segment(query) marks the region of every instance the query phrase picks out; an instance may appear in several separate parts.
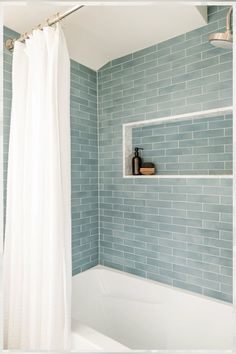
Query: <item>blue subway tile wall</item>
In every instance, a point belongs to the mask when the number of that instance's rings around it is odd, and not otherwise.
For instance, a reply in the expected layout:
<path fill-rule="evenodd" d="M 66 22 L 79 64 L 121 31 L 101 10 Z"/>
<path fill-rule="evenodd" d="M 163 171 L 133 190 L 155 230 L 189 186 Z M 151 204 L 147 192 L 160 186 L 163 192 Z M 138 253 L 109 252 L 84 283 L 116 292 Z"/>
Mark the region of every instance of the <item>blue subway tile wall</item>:
<path fill-rule="evenodd" d="M 111 61 L 98 71 L 98 110 L 99 132 L 99 175 L 100 225 L 100 263 L 127 272 L 230 302 L 232 301 L 232 181 L 228 179 L 211 178 L 201 179 L 123 179 L 122 174 L 122 124 L 134 121 L 149 119 L 232 105 L 232 51 L 212 47 L 208 41 L 208 35 L 213 32 L 224 30 L 227 7 L 214 6 L 209 8 L 209 22 L 206 26 L 164 42 Z"/>
<path fill-rule="evenodd" d="M 207 174 L 211 175 L 215 174 L 232 175 L 232 114 L 227 114 L 209 118 L 199 119 L 191 119 L 165 123 L 149 126 L 137 127 L 132 129 L 132 138 L 133 152 L 135 147 L 140 147 L 144 149 L 141 153 L 143 162 L 154 162 L 158 174 L 192 175 L 203 174 Z"/>
<path fill-rule="evenodd" d="M 74 61 L 71 61 L 71 162 L 72 196 L 72 256 L 73 274 L 80 272 L 93 266 L 98 263 L 98 174 L 97 133 L 97 89 L 96 72 Z M 4 47 L 4 200 L 6 200 L 6 186 L 9 136 L 11 104 L 11 86 L 12 56 Z M 4 41 L 10 37 L 17 37 L 20 35 L 7 28 L 4 28 Z"/>
<path fill-rule="evenodd" d="M 96 72 L 76 62 L 71 60 L 71 143 L 72 204 L 72 255 L 73 275 L 92 267 L 98 264 L 98 233 L 99 229 L 98 220 L 98 170 L 97 109 L 97 77 Z"/>
<path fill-rule="evenodd" d="M 3 46 L 4 44 L 3 53 L 3 165 L 4 163 L 3 170 L 3 175 L 4 197 L 4 218 L 5 220 L 6 204 L 6 197 L 7 177 L 8 155 L 9 134 L 10 130 L 11 109 L 12 91 L 12 54 L 6 49 L 5 45 L 5 41 L 9 38 L 18 38 L 19 34 L 5 27 L 4 26 L 3 37 Z"/>

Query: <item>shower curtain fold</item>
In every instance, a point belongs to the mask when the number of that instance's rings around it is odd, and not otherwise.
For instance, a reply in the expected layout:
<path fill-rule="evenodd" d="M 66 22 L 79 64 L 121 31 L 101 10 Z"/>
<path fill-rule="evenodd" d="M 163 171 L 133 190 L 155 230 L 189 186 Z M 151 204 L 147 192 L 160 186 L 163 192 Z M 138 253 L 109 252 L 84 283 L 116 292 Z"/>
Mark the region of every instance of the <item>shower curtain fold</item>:
<path fill-rule="evenodd" d="M 25 44 L 16 41 L 13 57 L 13 70 L 12 74 L 13 88 L 8 167 L 6 220 L 4 254 L 4 349 L 39 350 L 70 350 L 71 298 L 71 236 L 70 135 L 70 62 L 65 40 L 59 24 L 56 28 L 46 27 L 43 31 L 35 30 Z"/>

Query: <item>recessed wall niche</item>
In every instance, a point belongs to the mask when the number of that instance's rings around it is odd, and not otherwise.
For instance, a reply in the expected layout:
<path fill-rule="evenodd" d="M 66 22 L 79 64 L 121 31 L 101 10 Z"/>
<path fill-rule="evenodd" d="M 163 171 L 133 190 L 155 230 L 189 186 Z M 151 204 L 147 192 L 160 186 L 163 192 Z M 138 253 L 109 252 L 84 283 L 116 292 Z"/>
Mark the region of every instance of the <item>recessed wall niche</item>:
<path fill-rule="evenodd" d="M 211 110 L 176 116 L 162 118 L 146 121 L 129 123 L 123 126 L 124 172 L 124 177 L 133 177 L 131 166 L 132 158 L 135 147 L 143 148 L 141 155 L 143 162 L 153 162 L 156 167 L 156 174 L 151 176 L 134 176 L 138 178 L 179 177 L 220 177 L 232 177 L 232 108 L 228 108 Z"/>

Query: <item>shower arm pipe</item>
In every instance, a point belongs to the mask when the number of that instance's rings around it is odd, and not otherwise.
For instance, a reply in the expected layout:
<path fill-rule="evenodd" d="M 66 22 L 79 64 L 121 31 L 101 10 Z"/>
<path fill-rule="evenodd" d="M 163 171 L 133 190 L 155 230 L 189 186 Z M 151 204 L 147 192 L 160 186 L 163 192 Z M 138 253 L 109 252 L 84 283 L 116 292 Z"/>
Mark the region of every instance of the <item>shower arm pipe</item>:
<path fill-rule="evenodd" d="M 231 22 L 231 17 L 233 9 L 233 8 L 231 5 L 230 8 L 228 10 L 226 18 L 226 31 L 230 32 L 230 33 L 232 32 L 231 27 L 232 29 Z"/>
<path fill-rule="evenodd" d="M 78 5 L 80 6 L 76 6 L 68 10 L 61 14 L 58 13 L 53 19 L 48 19 L 45 24 L 46 25 L 40 24 L 36 27 L 39 29 L 41 29 L 45 26 L 52 26 L 58 22 L 62 20 L 68 16 L 86 6 L 84 5 Z M 24 42 L 28 37 L 29 39 L 29 34 L 32 33 L 33 29 L 30 33 L 27 32 L 23 34 L 18 38 L 17 39 L 9 38 L 6 41 L 6 48 L 10 51 L 12 51 L 14 48 L 14 43 L 15 41 Z"/>

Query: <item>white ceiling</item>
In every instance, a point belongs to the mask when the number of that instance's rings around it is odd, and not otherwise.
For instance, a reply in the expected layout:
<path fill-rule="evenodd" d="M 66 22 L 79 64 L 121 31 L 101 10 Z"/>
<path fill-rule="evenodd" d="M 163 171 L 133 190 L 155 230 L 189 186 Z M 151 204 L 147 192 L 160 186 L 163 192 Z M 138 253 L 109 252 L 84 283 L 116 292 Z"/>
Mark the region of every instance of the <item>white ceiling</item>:
<path fill-rule="evenodd" d="M 64 32 L 66 37 L 71 58 L 95 70 L 97 70 L 111 60 L 117 58 L 171 38 L 205 25 L 206 24 L 207 12 L 206 6 L 200 7 L 183 3 L 165 3 L 161 2 L 155 5 L 145 6 L 86 6 L 68 17 L 62 21 Z M 28 31 L 56 13 L 68 10 L 71 6 L 60 5 L 59 3 L 29 2 L 20 6 L 15 3 L 4 8 L 4 25 L 20 33 Z"/>

